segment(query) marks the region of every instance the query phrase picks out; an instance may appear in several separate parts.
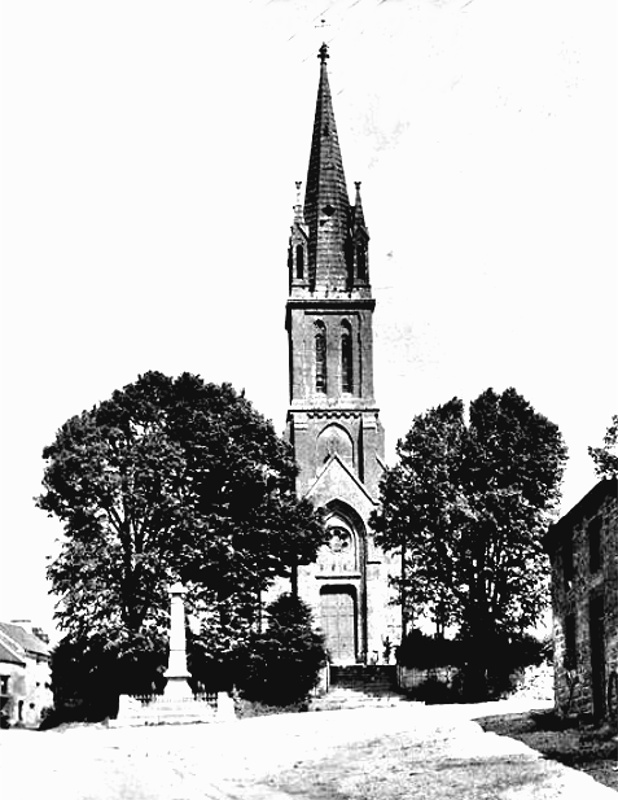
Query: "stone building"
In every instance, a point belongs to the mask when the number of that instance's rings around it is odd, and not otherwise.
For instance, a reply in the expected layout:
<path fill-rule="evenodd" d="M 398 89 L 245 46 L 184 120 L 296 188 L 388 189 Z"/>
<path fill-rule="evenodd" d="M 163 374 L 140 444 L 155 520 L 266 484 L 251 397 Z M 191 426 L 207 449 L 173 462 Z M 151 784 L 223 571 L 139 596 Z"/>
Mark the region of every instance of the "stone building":
<path fill-rule="evenodd" d="M 42 709 L 53 706 L 53 698 L 50 686 L 50 653 L 48 644 L 35 629 L 28 630 L 21 624 L 0 622 L 0 713 L 3 725 L 22 725 L 28 727 L 37 727 L 40 723 Z"/>
<path fill-rule="evenodd" d="M 400 632 L 395 609 L 389 603 L 391 592 L 388 578 L 395 565 L 374 543 L 367 521 L 376 507 L 384 453 L 384 434 L 374 396 L 372 315 L 376 304 L 371 291 L 368 248 L 369 238 L 361 202 L 360 183 L 356 183 L 354 205 L 349 201 L 327 73 L 328 50 L 324 44 L 319 52 L 320 76 L 304 200 L 302 204 L 300 182 L 289 243 L 289 296 L 286 309 L 286 325 L 289 347 L 289 409 L 287 415 L 287 434 L 299 466 L 298 491 L 323 509 L 330 540 L 322 549 L 314 566 L 299 569 L 298 582 L 300 596 L 313 608 L 317 622 L 325 635 L 333 664 L 384 662 L 390 645 L 398 643 Z"/>
<path fill-rule="evenodd" d="M 555 698 L 557 707 L 562 713 L 601 719 L 608 714 L 608 701 L 615 710 L 618 673 L 618 482 L 615 477 L 600 482 L 548 531 L 543 544 L 551 559 L 554 645 Z"/>

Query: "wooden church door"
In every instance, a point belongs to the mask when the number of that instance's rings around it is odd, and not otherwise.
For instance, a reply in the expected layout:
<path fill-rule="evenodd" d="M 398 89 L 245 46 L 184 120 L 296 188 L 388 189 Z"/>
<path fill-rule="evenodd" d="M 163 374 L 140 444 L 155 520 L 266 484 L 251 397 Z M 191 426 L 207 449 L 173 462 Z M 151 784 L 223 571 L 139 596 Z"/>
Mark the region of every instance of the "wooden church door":
<path fill-rule="evenodd" d="M 352 588 L 329 587 L 321 591 L 321 627 L 326 639 L 326 643 L 332 662 L 338 664 L 356 662 L 356 600 Z"/>

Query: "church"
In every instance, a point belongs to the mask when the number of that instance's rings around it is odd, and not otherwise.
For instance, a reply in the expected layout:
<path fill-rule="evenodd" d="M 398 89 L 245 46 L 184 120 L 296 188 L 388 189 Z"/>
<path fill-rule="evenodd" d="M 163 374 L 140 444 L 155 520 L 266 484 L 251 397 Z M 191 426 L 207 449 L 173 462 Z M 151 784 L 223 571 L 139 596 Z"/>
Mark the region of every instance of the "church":
<path fill-rule="evenodd" d="M 320 70 L 316 109 L 304 197 L 299 182 L 288 251 L 289 295 L 286 306 L 286 325 L 289 353 L 289 402 L 286 429 L 299 469 L 297 488 L 299 496 L 307 497 L 322 511 L 329 539 L 313 565 L 299 568 L 298 583 L 299 596 L 312 607 L 316 624 L 324 633 L 332 664 L 387 663 L 392 647 L 400 642 L 399 610 L 391 603 L 394 593 L 388 578 L 398 570 L 398 557 L 385 554 L 375 545 L 368 521 L 379 500 L 379 481 L 384 469 L 384 434 L 374 396 L 372 319 L 375 305 L 371 290 L 368 247 L 369 237 L 362 206 L 360 182 L 356 182 L 354 204 L 349 200 L 327 72 L 328 48 L 323 44 L 319 52 Z"/>

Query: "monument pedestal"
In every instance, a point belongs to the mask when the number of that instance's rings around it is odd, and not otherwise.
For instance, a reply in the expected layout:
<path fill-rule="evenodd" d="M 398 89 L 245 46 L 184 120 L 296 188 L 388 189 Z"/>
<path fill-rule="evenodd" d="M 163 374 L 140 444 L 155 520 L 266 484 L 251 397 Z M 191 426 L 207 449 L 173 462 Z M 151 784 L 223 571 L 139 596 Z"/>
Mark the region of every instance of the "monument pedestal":
<path fill-rule="evenodd" d="M 109 721 L 113 727 L 170 724 L 184 724 L 235 720 L 233 700 L 225 693 L 194 696 L 188 681 L 190 674 L 187 670 L 184 599 L 186 591 L 181 584 L 177 583 L 168 590 L 171 597 L 170 650 L 168 668 L 165 674 L 167 681 L 163 696 L 155 695 L 143 698 L 121 695 L 117 719 Z"/>
<path fill-rule="evenodd" d="M 187 678 L 180 676 L 165 676 L 168 677 L 168 681 L 165 687 L 163 697 L 167 700 L 182 700 L 193 699 L 193 693 L 187 681 Z"/>
<path fill-rule="evenodd" d="M 196 699 L 191 695 L 187 698 L 176 698 L 164 696 L 156 696 L 146 699 L 142 699 L 125 695 L 120 696 L 119 710 L 117 718 L 109 723 L 111 727 L 153 726 L 167 724 L 187 724 L 221 722 L 235 719 L 235 714 L 230 715 L 229 706 L 230 698 L 225 694 L 220 706 L 217 695 L 207 699 Z"/>

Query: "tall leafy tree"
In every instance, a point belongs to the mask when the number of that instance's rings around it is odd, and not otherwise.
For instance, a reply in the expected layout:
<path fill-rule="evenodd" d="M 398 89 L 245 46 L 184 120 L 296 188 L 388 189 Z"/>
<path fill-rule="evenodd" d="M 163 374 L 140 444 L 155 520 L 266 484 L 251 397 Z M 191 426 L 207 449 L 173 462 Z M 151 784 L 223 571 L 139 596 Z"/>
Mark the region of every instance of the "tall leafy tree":
<path fill-rule="evenodd" d="M 402 551 L 402 572 L 396 581 L 404 608 L 404 618 L 412 623 L 415 615 L 429 613 L 440 630 L 456 620 L 456 578 L 452 566 L 466 514 L 466 498 L 459 480 L 467 432 L 465 427 L 463 402 L 455 398 L 444 405 L 416 417 L 405 439 L 397 444 L 398 464 L 385 472 L 381 485 L 381 510 L 371 518 L 377 541 L 386 549 Z"/>
<path fill-rule="evenodd" d="M 401 551 L 403 564 L 399 581 L 400 593 L 409 613 L 432 617 L 439 630 L 453 625 L 468 648 L 470 673 L 482 683 L 492 670 L 492 652 L 523 634 L 524 630 L 538 620 L 546 601 L 547 569 L 540 539 L 557 504 L 566 451 L 558 427 L 536 411 L 512 388 L 500 395 L 489 389 L 471 403 L 467 422 L 462 401 L 456 398 L 415 418 L 407 436 L 397 444 L 398 463 L 386 472 L 381 485 L 382 509 L 372 518 L 378 542 L 387 549 Z"/>
<path fill-rule="evenodd" d="M 59 597 L 57 619 L 68 640 L 100 654 L 112 650 L 132 669 L 136 651 L 163 654 L 168 628 L 168 584 L 179 577 L 189 588 L 189 606 L 203 615 L 205 637 L 212 628 L 229 651 L 255 622 L 259 597 L 277 576 L 289 576 L 296 564 L 312 562 L 323 539 L 323 528 L 310 503 L 297 500 L 294 489 L 295 467 L 289 446 L 275 434 L 272 425 L 229 385 L 206 384 L 199 377 L 185 373 L 176 379 L 151 371 L 90 410 L 68 420 L 58 432 L 55 441 L 45 449 L 44 493 L 36 500 L 40 508 L 59 518 L 65 528 L 62 549 L 48 571 L 54 593 Z"/>
<path fill-rule="evenodd" d="M 588 452 L 594 461 L 596 474 L 600 478 L 610 478 L 618 476 L 618 414 L 612 416 L 612 420 L 605 433 L 603 446 L 599 447 L 588 447 Z"/>

